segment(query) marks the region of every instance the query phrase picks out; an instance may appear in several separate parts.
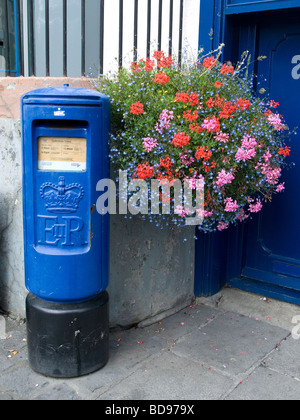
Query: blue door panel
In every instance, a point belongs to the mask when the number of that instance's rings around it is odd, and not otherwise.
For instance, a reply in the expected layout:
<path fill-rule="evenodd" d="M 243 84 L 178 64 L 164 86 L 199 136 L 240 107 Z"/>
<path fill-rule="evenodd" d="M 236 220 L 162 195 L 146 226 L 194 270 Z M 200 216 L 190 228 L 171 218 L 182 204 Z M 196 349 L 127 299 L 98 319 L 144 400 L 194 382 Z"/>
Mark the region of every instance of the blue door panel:
<path fill-rule="evenodd" d="M 293 278 L 282 274 L 276 273 L 269 271 L 264 271 L 251 267 L 246 266 L 243 270 L 243 274 L 245 278 L 252 279 L 256 281 L 263 281 L 263 282 L 281 287 L 288 288 L 294 290 L 300 291 L 300 283 L 295 281 Z"/>
<path fill-rule="evenodd" d="M 300 136 L 293 135 L 291 144 L 292 154 L 288 159 L 290 163 L 294 162 L 295 166 L 284 170 L 281 181 L 285 182 L 286 188 L 285 192 L 276 196 L 271 203 L 267 203 L 263 211 L 248 231 L 246 242 L 245 264 L 241 275 L 247 278 L 260 279 L 268 283 L 300 291 L 300 245 L 299 241 L 300 233 L 299 208 L 300 202 L 299 188 L 300 176 Z M 300 53 L 300 23 L 270 21 L 260 26 L 258 44 L 258 55 L 267 57 L 264 61 L 260 62 L 257 68 L 257 74 L 265 76 L 258 84 L 259 89 L 265 88 L 270 93 L 270 97 L 281 104 L 278 110 L 285 118 L 291 130 L 300 125 L 300 111 L 298 103 L 300 95 L 300 77 L 297 79 L 296 58 Z"/>
<path fill-rule="evenodd" d="M 260 13 L 251 13 L 249 2 L 242 1 L 226 1 L 221 25 L 224 35 L 222 39 L 226 45 L 223 59 L 236 62 L 244 51 L 249 50 L 253 58 L 260 56 L 267 57 L 262 61 L 254 61 L 250 68 L 258 75 L 262 75 L 258 78 L 256 89 L 258 95 L 262 88 L 276 101 L 281 104 L 277 111 L 284 116 L 286 122 L 291 130 L 299 126 L 298 134 L 292 136 L 287 145 L 293 150 L 287 161 L 291 167 L 283 170 L 280 182 L 285 182 L 286 191 L 274 197 L 271 203 L 265 203 L 263 211 L 252 220 L 228 231 L 227 256 L 223 277 L 220 281 L 220 285 L 226 282 L 235 287 L 294 303 L 300 304 L 300 220 L 299 216 L 300 200 L 299 188 L 300 176 L 300 8 L 289 9 L 292 2 L 279 2 L 281 11 L 266 11 L 263 7 L 264 1 L 260 1 Z M 219 27 L 220 13 L 213 23 Z M 206 261 L 206 266 L 214 266 L 213 262 Z M 199 267 L 200 256 L 198 251 L 196 258 Z M 235 13 L 231 13 L 234 7 L 240 7 L 240 10 L 235 9 Z M 218 241 L 214 239 L 215 247 L 218 248 Z M 199 279 L 196 278 L 196 284 L 199 290 Z M 284 11 L 283 3 L 288 7 Z M 224 257 L 218 253 L 217 258 Z M 205 244 L 200 243 L 198 249 Z"/>

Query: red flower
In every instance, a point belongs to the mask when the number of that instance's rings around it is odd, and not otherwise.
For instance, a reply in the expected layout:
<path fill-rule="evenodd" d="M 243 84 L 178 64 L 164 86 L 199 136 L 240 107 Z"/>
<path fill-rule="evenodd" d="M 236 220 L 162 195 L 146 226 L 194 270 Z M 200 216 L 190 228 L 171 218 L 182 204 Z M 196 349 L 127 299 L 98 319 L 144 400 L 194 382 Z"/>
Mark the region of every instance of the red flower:
<path fill-rule="evenodd" d="M 192 106 L 196 106 L 199 102 L 198 98 L 198 94 L 195 92 L 191 94 L 190 94 L 189 98 L 189 102 Z"/>
<path fill-rule="evenodd" d="M 157 67 L 160 68 L 166 68 L 164 67 L 170 68 L 174 63 L 171 56 L 166 57 L 163 51 L 155 51 L 153 55 L 153 56 L 157 61 Z"/>
<path fill-rule="evenodd" d="M 187 91 L 186 93 L 182 91 L 181 92 L 177 92 L 176 94 L 175 101 L 179 102 L 188 103 L 189 99 L 189 94 Z"/>
<path fill-rule="evenodd" d="M 203 132 L 205 129 L 204 127 L 200 127 L 198 123 L 194 124 L 194 125 L 192 124 L 191 123 L 189 127 L 191 131 L 197 131 L 199 133 Z"/>
<path fill-rule="evenodd" d="M 181 91 L 182 92 L 177 92 L 175 97 L 175 101 L 180 102 L 186 103 L 190 103 L 193 106 L 197 105 L 199 102 L 198 98 L 198 94 L 195 92 L 189 94 L 189 91 L 185 92 Z"/>
<path fill-rule="evenodd" d="M 164 56 L 165 58 L 165 55 L 163 51 L 162 51 L 156 50 L 158 51 L 154 51 L 153 56 L 156 60 L 161 60 Z"/>
<path fill-rule="evenodd" d="M 142 69 L 138 66 L 140 65 L 133 62 L 131 65 L 131 68 L 133 72 L 140 72 L 141 70 Z"/>
<path fill-rule="evenodd" d="M 204 167 L 205 173 L 209 172 L 210 170 L 216 167 L 216 162 L 214 161 L 212 161 L 210 165 L 205 165 Z"/>
<path fill-rule="evenodd" d="M 276 101 L 272 100 L 270 102 L 270 107 L 275 108 L 276 108 L 280 105 L 279 102 L 274 102 Z"/>
<path fill-rule="evenodd" d="M 216 95 L 215 106 L 220 108 L 222 107 L 225 100 L 225 98 L 220 98 L 220 97 L 218 94 Z"/>
<path fill-rule="evenodd" d="M 203 66 L 209 69 L 210 69 L 214 67 L 216 63 L 216 59 L 212 56 L 210 57 L 208 57 L 203 60 Z"/>
<path fill-rule="evenodd" d="M 137 102 L 132 104 L 130 109 L 130 113 L 134 114 L 135 115 L 143 114 L 145 112 L 143 107 L 145 106 L 139 101 Z"/>
<path fill-rule="evenodd" d="M 223 85 L 224 84 L 219 81 L 216 81 L 215 86 L 217 88 L 221 88 Z"/>
<path fill-rule="evenodd" d="M 169 181 L 170 183 L 174 180 L 174 176 L 171 171 L 168 170 L 164 173 L 159 172 L 156 177 L 156 179 L 159 179 L 161 185 L 168 185 Z M 162 200 L 162 196 L 161 193 L 159 193 L 161 198 Z"/>
<path fill-rule="evenodd" d="M 224 64 L 221 69 L 221 71 L 220 69 L 221 74 L 234 74 L 234 67 L 227 64 Z"/>
<path fill-rule="evenodd" d="M 190 139 L 191 139 L 189 135 L 187 135 L 183 132 L 177 132 L 179 133 L 175 134 L 173 139 L 171 143 L 173 145 L 176 147 L 183 147 L 189 144 Z"/>
<path fill-rule="evenodd" d="M 165 157 L 163 160 L 161 157 L 159 166 L 163 168 L 165 168 L 169 170 L 173 165 L 173 162 L 168 155 L 165 155 Z"/>
<path fill-rule="evenodd" d="M 283 155 L 285 157 L 289 156 L 290 154 L 291 149 L 289 147 L 285 146 L 285 148 L 280 148 L 278 152 L 279 155 Z"/>
<path fill-rule="evenodd" d="M 142 179 L 142 180 L 153 177 L 154 172 L 154 168 L 150 166 L 148 162 L 143 163 L 145 164 L 139 164 L 134 173 L 134 178 Z"/>
<path fill-rule="evenodd" d="M 198 111 L 195 110 L 192 114 L 190 110 L 187 111 L 189 112 L 185 112 L 184 110 L 183 117 L 184 118 L 188 120 L 188 121 L 192 123 L 194 121 L 198 118 Z"/>
<path fill-rule="evenodd" d="M 267 117 L 273 114 L 271 110 L 266 110 L 265 112 L 264 110 L 264 115 Z"/>
<path fill-rule="evenodd" d="M 211 97 L 206 103 L 206 105 L 210 108 L 214 107 L 215 106 L 221 108 L 223 104 L 225 99 L 220 97 L 217 93 L 216 95 L 216 99 L 214 99 Z"/>
<path fill-rule="evenodd" d="M 251 107 L 251 102 L 249 100 L 245 99 L 239 98 L 236 103 L 236 104 L 240 109 L 241 110 L 246 110 Z"/>
<path fill-rule="evenodd" d="M 215 103 L 214 99 L 211 97 L 206 103 L 207 107 L 210 108 L 214 107 Z"/>
<path fill-rule="evenodd" d="M 200 160 L 201 157 L 204 161 L 208 161 L 211 158 L 212 154 L 212 153 L 209 149 L 209 148 L 201 146 L 202 147 L 198 147 L 196 152 L 195 155 L 196 159 L 199 160 Z"/>
<path fill-rule="evenodd" d="M 159 84 L 164 85 L 168 83 L 170 79 L 170 75 L 169 77 L 165 72 L 160 72 L 162 73 L 158 73 L 154 76 L 156 77 L 152 79 L 154 82 Z"/>
<path fill-rule="evenodd" d="M 220 113 L 220 117 L 223 118 L 227 119 L 232 118 L 233 114 L 237 111 L 238 107 L 234 105 L 233 104 L 231 101 L 226 101 L 224 104 L 222 109 Z"/>
<path fill-rule="evenodd" d="M 154 63 L 155 65 L 154 61 L 149 59 L 148 57 L 145 62 L 145 70 L 148 71 L 152 71 L 154 68 Z"/>

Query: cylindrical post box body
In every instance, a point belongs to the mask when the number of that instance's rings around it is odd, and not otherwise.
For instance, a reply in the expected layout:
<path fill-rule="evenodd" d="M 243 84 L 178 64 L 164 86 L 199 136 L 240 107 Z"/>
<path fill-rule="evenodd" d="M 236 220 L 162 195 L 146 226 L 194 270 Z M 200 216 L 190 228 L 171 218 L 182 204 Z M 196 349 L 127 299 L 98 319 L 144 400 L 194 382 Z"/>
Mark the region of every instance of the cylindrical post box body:
<path fill-rule="evenodd" d="M 25 252 L 25 276 L 26 286 L 30 293 L 26 301 L 29 357 L 33 369 L 48 376 L 66 377 L 87 374 L 103 365 L 107 362 L 108 334 L 108 296 L 106 290 L 109 280 L 109 214 L 99 214 L 96 209 L 97 194 L 96 187 L 99 180 L 109 178 L 109 148 L 108 144 L 110 109 L 108 98 L 93 90 L 64 87 L 40 89 L 25 94 L 22 99 L 23 181 L 24 244 Z M 99 336 L 79 341 L 91 331 Z M 43 343 L 38 343 L 38 336 L 43 336 Z M 81 326 L 72 330 L 77 321 Z M 65 351 L 54 351 L 50 349 L 64 349 Z"/>
<path fill-rule="evenodd" d="M 26 286 L 30 292 L 42 299 L 54 302 L 73 303 L 91 299 L 106 289 L 108 284 L 109 258 L 109 215 L 100 215 L 96 210 L 96 186 L 98 181 L 109 177 L 108 139 L 109 131 L 109 102 L 107 98 L 95 91 L 91 90 L 64 87 L 43 89 L 27 93 L 22 99 L 23 155 L 24 228 L 25 238 L 25 266 Z"/>

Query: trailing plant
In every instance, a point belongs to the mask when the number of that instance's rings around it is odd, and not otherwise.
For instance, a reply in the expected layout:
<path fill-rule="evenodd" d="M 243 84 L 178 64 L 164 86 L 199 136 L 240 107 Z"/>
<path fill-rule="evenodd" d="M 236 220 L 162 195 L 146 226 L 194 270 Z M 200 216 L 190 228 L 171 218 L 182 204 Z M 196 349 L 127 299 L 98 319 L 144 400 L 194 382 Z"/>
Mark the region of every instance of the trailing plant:
<path fill-rule="evenodd" d="M 138 179 L 147 181 L 160 180 L 171 185 L 175 180 L 188 181 L 191 188 L 196 190 L 196 181 L 202 180 L 204 184 L 204 207 L 195 211 L 202 212 L 203 220 L 199 228 L 205 231 L 223 230 L 233 223 L 245 221 L 253 214 L 261 211 L 265 201 L 271 200 L 273 195 L 283 191 L 286 185 L 280 180 L 286 157 L 290 155 L 290 149 L 284 142 L 289 133 L 282 116 L 278 112 L 278 103 L 273 100 L 263 99 L 253 94 L 253 76 L 249 75 L 249 55 L 245 52 L 236 67 L 229 63 L 222 63 L 220 59 L 223 45 L 209 55 L 179 65 L 172 56 L 167 56 L 161 51 L 156 51 L 151 58 L 143 59 L 133 63 L 130 69 L 122 68 L 114 77 L 102 76 L 99 80 L 98 89 L 109 96 L 111 103 L 112 132 L 111 137 L 111 159 L 117 169 L 126 170 L 130 179 Z M 178 225 L 182 224 L 191 211 L 182 204 L 174 207 L 174 219 Z"/>

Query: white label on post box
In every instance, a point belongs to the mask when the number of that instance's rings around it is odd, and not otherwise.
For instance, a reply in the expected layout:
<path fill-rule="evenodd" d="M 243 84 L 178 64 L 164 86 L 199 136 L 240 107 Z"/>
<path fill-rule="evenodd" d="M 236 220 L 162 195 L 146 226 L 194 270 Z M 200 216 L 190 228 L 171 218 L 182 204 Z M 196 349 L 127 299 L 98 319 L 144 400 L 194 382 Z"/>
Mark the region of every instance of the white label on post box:
<path fill-rule="evenodd" d="M 38 137 L 38 170 L 45 171 L 59 171 L 63 172 L 67 171 L 76 172 L 81 172 L 86 171 L 87 147 L 87 142 L 86 138 L 55 137 Z"/>
<path fill-rule="evenodd" d="M 65 112 L 64 110 L 60 110 L 62 109 L 60 108 L 59 107 L 57 111 L 54 111 L 54 116 L 64 117 L 65 116 Z"/>

